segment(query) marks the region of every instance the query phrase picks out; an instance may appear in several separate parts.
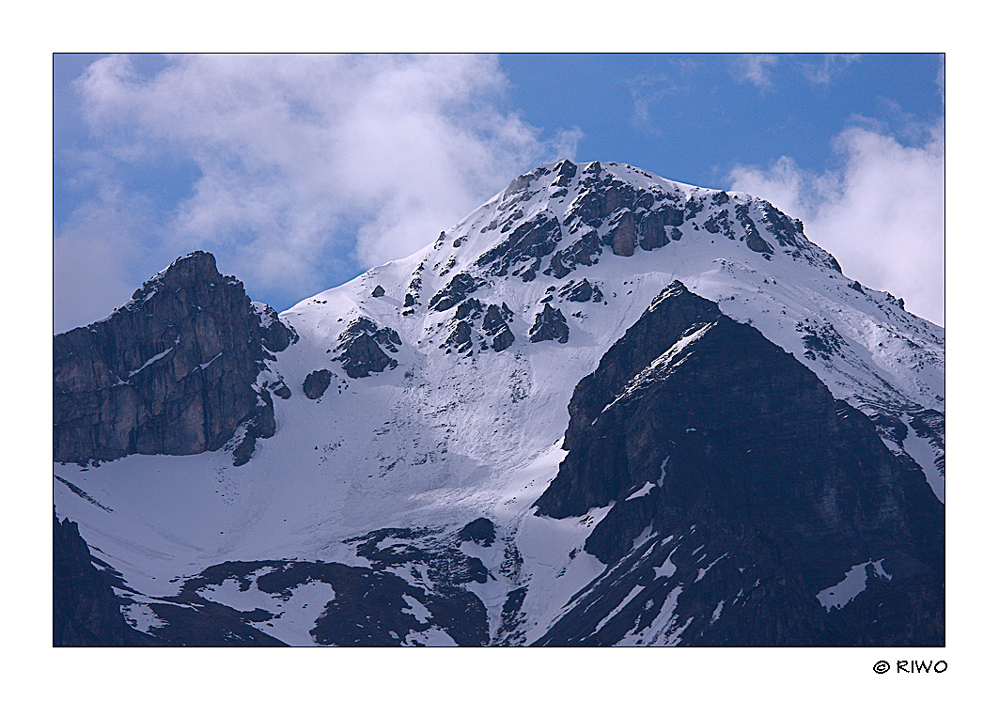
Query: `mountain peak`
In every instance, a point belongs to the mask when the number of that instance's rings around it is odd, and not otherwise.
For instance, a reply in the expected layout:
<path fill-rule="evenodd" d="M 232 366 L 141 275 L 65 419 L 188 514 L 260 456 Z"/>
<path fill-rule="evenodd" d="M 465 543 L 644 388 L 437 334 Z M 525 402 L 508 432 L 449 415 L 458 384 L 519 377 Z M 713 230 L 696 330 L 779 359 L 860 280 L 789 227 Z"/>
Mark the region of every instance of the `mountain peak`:
<path fill-rule="evenodd" d="M 803 225 L 764 200 L 747 195 L 703 188 L 667 180 L 626 164 L 593 162 L 580 165 L 564 159 L 538 167 L 514 179 L 506 189 L 449 231 L 443 233 L 433 248 L 440 252 L 434 262 L 436 268 L 476 268 L 491 276 L 515 276 L 529 282 L 540 275 L 560 280 L 579 268 L 594 265 L 607 254 L 627 258 L 667 249 L 659 257 L 672 257 L 671 249 L 683 248 L 683 258 L 690 258 L 693 247 L 711 258 L 734 257 L 747 262 L 784 257 L 841 273 L 835 258 L 805 238 Z M 445 255 L 447 240 L 454 247 L 476 252 L 478 256 Z"/>
<path fill-rule="evenodd" d="M 272 640 L 293 644 L 667 644 L 939 644 L 942 627 L 943 331 L 903 310 L 894 298 L 845 278 L 829 254 L 805 239 L 801 224 L 757 197 L 675 183 L 624 164 L 562 160 L 530 170 L 419 252 L 308 298 L 280 315 L 248 299 L 239 281 L 220 275 L 210 254 L 198 251 L 173 262 L 108 319 L 55 338 L 55 444 L 57 513 L 80 524 L 80 533 L 121 576 L 130 615 L 162 641 L 180 644 Z"/>

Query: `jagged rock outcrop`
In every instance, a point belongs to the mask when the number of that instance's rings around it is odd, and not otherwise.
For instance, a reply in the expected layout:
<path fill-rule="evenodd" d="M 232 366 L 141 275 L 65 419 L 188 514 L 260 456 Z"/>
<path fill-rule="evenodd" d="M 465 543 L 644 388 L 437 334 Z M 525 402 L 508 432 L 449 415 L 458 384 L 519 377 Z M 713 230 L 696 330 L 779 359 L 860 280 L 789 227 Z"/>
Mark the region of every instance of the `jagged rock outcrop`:
<path fill-rule="evenodd" d="M 291 345 L 298 341 L 299 337 L 294 328 L 280 320 L 276 311 L 268 305 L 253 301 L 252 306 L 258 317 L 262 344 L 264 348 L 272 353 L 280 352 L 286 349 Z"/>
<path fill-rule="evenodd" d="M 560 309 L 554 308 L 546 302 L 541 312 L 536 315 L 535 321 L 529 332 L 529 338 L 532 343 L 550 340 L 555 340 L 561 343 L 568 343 L 569 328 L 566 320 Z"/>
<path fill-rule="evenodd" d="M 180 258 L 136 291 L 131 301 L 103 320 L 54 337 L 54 455 L 56 461 L 111 460 L 135 453 L 184 455 L 219 449 L 225 445 L 243 422 L 253 422 L 252 438 L 273 435 L 273 416 L 267 391 L 254 388 L 268 350 L 279 352 L 296 338 L 294 331 L 282 323 L 267 305 L 253 305 L 237 279 L 218 273 L 213 255 L 199 251 Z"/>
<path fill-rule="evenodd" d="M 473 351 L 473 347 L 478 344 L 480 350 L 485 350 L 490 347 L 497 352 L 504 350 L 512 345 L 515 338 L 507 323 L 513 319 L 513 313 L 504 302 L 501 307 L 490 303 L 483 313 L 484 306 L 481 301 L 474 297 L 469 297 L 457 305 L 453 320 L 450 325 L 451 332 L 439 347 L 449 353 L 453 350 L 459 353 L 467 353 Z"/>
<path fill-rule="evenodd" d="M 457 322 L 453 331 L 441 346 L 446 347 L 449 352 L 452 347 L 459 353 L 464 353 L 472 349 L 472 328 L 468 321 L 462 320 Z"/>
<path fill-rule="evenodd" d="M 429 304 L 430 310 L 443 311 L 449 309 L 462 301 L 480 286 L 481 282 L 475 279 L 467 273 L 458 273 L 447 284 L 431 297 Z"/>
<path fill-rule="evenodd" d="M 392 329 L 379 327 L 370 319 L 362 317 L 351 322 L 345 331 L 341 334 L 336 348 L 337 354 L 332 360 L 341 362 L 345 373 L 353 379 L 367 377 L 372 373 L 376 373 L 397 367 L 398 362 L 386 354 L 385 349 L 395 354 L 402 342 L 397 332 Z"/>
<path fill-rule="evenodd" d="M 562 230 L 557 218 L 547 212 L 541 212 L 534 218 L 516 227 L 510 235 L 499 244 L 479 257 L 476 263 L 494 275 L 505 276 L 510 270 L 527 282 L 535 278 L 541 263 L 541 258 L 552 253 L 562 237 Z"/>
<path fill-rule="evenodd" d="M 458 539 L 461 541 L 471 541 L 476 543 L 485 547 L 491 546 L 496 537 L 496 533 L 495 524 L 487 518 L 481 517 L 466 524 L 458 533 Z"/>
<path fill-rule="evenodd" d="M 569 301 L 582 302 L 588 302 L 592 300 L 595 304 L 599 302 L 603 299 L 603 294 L 598 285 L 592 284 L 585 278 L 577 283 L 570 283 L 562 287 L 559 292 L 559 297 Z"/>
<path fill-rule="evenodd" d="M 635 214 L 630 211 L 625 211 L 614 226 L 612 230 L 612 250 L 615 255 L 628 257 L 634 254 L 636 238 Z"/>
<path fill-rule="evenodd" d="M 489 305 L 482 322 L 482 328 L 487 337 L 492 337 L 491 346 L 497 352 L 504 350 L 512 345 L 515 339 L 514 335 L 509 327 L 508 322 L 514 316 L 505 303 L 500 307 L 494 304 Z"/>
<path fill-rule="evenodd" d="M 644 605 L 658 613 L 678 585 L 672 603 L 677 620 L 686 622 L 683 644 L 773 645 L 858 644 L 942 645 L 943 641 L 943 508 L 914 464 L 895 457 L 880 440 L 870 419 L 832 395 L 813 373 L 750 326 L 737 323 L 677 282 L 663 291 L 637 323 L 604 355 L 597 370 L 579 383 L 573 395 L 564 446 L 568 453 L 552 483 L 535 504 L 540 514 L 558 518 L 581 516 L 594 507 L 612 506 L 585 542 L 585 549 L 625 576 L 598 578 L 571 613 L 549 631 L 542 644 L 609 644 L 616 628 L 608 625 L 599 632 L 581 621 L 586 606 L 606 607 L 609 615 L 637 585 L 645 588 L 621 610 L 619 635 L 637 632 Z M 893 586 L 870 586 L 836 611 L 826 611 L 819 592 L 834 592 L 846 573 L 865 563 L 879 563 Z M 869 625 L 873 607 L 894 611 L 892 624 L 883 620 L 875 634 Z M 704 602 L 730 605 L 725 624 L 717 626 Z M 585 612 L 590 621 L 601 613 L 595 609 Z"/>
<path fill-rule="evenodd" d="M 597 264 L 602 248 L 602 244 L 599 237 L 593 231 L 583 234 L 581 238 L 551 256 L 549 267 L 544 272 L 558 279 L 564 278 L 581 265 L 590 266 Z"/>

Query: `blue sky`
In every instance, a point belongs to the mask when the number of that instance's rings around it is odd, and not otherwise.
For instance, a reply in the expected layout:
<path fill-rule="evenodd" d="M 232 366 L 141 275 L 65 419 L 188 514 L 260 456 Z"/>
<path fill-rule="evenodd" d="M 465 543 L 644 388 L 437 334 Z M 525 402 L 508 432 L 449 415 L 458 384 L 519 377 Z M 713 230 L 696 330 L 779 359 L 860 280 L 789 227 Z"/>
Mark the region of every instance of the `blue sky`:
<path fill-rule="evenodd" d="M 520 173 L 557 157 L 625 162 L 680 182 L 752 192 L 804 221 L 807 235 L 838 257 L 847 275 L 905 298 L 908 310 L 943 324 L 943 56 L 932 54 L 781 54 L 311 55 L 55 55 L 54 60 L 54 224 L 55 328 L 57 332 L 101 318 L 125 301 L 144 280 L 180 255 L 199 248 L 215 253 L 221 272 L 242 278 L 251 297 L 283 310 L 310 294 L 342 283 L 370 267 L 421 248 Z"/>

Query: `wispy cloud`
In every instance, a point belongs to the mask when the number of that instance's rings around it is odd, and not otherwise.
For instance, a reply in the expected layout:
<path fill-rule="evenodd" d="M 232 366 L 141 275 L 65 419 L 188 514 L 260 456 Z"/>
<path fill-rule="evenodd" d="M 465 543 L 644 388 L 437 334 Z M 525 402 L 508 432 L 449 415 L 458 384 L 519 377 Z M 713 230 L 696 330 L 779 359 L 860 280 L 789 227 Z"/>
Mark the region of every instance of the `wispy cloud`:
<path fill-rule="evenodd" d="M 329 284 L 329 276 L 413 253 L 507 183 L 510 178 L 541 161 L 575 154 L 578 129 L 545 136 L 503 105 L 507 85 L 496 58 L 481 55 L 259 56 L 190 55 L 170 58 L 152 74 L 145 74 L 129 56 L 112 56 L 95 61 L 76 83 L 96 153 L 93 182 L 118 194 L 100 201 L 104 212 L 119 223 L 111 229 L 80 211 L 55 237 L 56 257 L 65 268 L 56 277 L 57 288 L 86 280 L 92 262 L 77 261 L 70 251 L 88 241 L 111 258 L 126 255 L 108 235 L 140 239 L 153 230 L 158 238 L 145 244 L 178 254 L 200 247 L 227 254 L 229 272 L 239 275 L 254 291 L 291 298 L 303 297 Z M 166 210 L 136 208 L 135 203 L 157 188 L 177 190 L 179 199 Z M 170 182 L 171 164 L 190 174 L 188 182 Z M 94 285 L 116 287 L 102 279 L 91 279 Z"/>
<path fill-rule="evenodd" d="M 655 135 L 662 135 L 662 130 L 658 125 L 658 119 L 656 115 L 662 102 L 675 95 L 690 91 L 689 78 L 691 73 L 697 69 L 693 61 L 672 57 L 658 70 L 637 75 L 628 81 L 628 87 L 632 102 L 631 126 L 641 131 Z"/>
<path fill-rule="evenodd" d="M 749 82 L 762 90 L 772 87 L 771 71 L 778 63 L 780 58 L 776 55 L 760 54 L 749 54 L 732 57 L 731 67 L 733 74 L 739 82 Z"/>
<path fill-rule="evenodd" d="M 767 168 L 740 166 L 731 171 L 732 188 L 764 197 L 789 214 L 804 220 L 806 236 L 836 255 L 845 274 L 870 287 L 887 290 L 903 297 L 909 310 L 939 324 L 943 324 L 943 254 L 944 208 L 943 129 L 941 123 L 925 130 L 928 135 L 919 144 L 903 145 L 896 137 L 868 125 L 847 127 L 836 139 L 834 146 L 843 159 L 842 169 L 820 173 L 807 173 L 788 158 L 781 158 Z"/>
<path fill-rule="evenodd" d="M 821 57 L 820 63 L 810 59 L 800 62 L 802 72 L 809 81 L 816 84 L 827 85 L 836 77 L 842 73 L 845 68 L 861 59 L 860 54 L 826 54 Z"/>

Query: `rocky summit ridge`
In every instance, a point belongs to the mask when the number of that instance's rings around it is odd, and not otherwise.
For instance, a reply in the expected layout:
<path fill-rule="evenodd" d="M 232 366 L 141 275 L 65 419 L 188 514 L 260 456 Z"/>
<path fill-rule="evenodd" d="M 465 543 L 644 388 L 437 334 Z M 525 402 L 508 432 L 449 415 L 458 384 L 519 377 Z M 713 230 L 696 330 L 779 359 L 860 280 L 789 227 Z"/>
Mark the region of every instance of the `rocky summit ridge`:
<path fill-rule="evenodd" d="M 58 528 L 101 552 L 96 578 L 75 553 L 60 570 L 70 582 L 104 583 L 101 599 L 64 606 L 57 611 L 104 611 L 112 595 L 135 638 L 115 621 L 56 621 L 68 644 L 91 644 L 108 630 L 113 644 L 472 645 L 936 645 L 943 643 L 943 330 L 906 312 L 902 300 L 845 277 L 834 258 L 806 238 L 803 224 L 753 196 L 674 183 L 624 164 L 559 161 L 525 173 L 421 251 L 305 300 L 281 314 L 248 298 L 237 280 L 221 275 L 207 252 L 187 255 L 153 278 L 109 318 L 55 337 L 55 497 Z"/>

